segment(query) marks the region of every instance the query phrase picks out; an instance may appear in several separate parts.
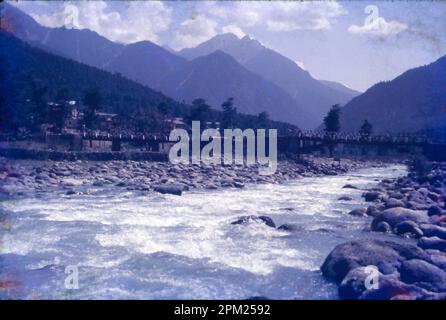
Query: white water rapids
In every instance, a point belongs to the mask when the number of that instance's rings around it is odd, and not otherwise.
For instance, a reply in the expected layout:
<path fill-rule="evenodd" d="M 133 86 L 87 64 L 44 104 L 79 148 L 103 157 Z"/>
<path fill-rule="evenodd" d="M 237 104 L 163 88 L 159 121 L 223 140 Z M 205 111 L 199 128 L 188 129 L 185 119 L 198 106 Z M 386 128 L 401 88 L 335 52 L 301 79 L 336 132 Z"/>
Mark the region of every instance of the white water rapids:
<path fill-rule="evenodd" d="M 346 213 L 352 209 L 366 206 L 361 196 L 363 191 L 341 188 L 347 183 L 362 188 L 376 184 L 378 179 L 397 177 L 406 174 L 404 166 L 392 166 L 384 168 L 368 168 L 342 175 L 300 179 L 281 185 L 249 185 L 244 189 L 226 189 L 211 191 L 189 191 L 180 196 L 130 191 L 117 187 L 99 190 L 95 193 L 66 196 L 65 190 L 27 195 L 2 202 L 0 206 L 1 213 L 0 282 L 5 289 L 0 290 L 0 298 L 89 299 L 244 299 L 254 296 L 263 296 L 273 299 L 331 299 L 337 297 L 336 286 L 322 278 L 319 268 L 330 251 L 338 244 L 349 240 L 374 237 L 396 239 L 396 237 L 364 231 L 371 218 L 352 217 Z M 261 223 L 251 223 L 247 225 L 230 225 L 233 220 L 244 215 L 269 215 L 278 226 L 285 223 L 299 224 L 298 230 L 291 233 L 271 228 Z M 79 272 L 79 289 L 67 289 L 65 267 L 75 265 Z M 353 201 L 338 201 L 339 196 L 351 196 Z"/>

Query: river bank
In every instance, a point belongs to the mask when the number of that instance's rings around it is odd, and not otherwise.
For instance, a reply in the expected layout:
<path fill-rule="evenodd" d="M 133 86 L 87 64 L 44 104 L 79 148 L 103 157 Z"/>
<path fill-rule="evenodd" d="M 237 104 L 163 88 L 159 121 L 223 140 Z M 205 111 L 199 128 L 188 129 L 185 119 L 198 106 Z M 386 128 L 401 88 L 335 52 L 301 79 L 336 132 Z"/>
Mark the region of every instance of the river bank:
<path fill-rule="evenodd" d="M 430 169 L 428 164 L 419 164 L 406 176 L 393 179 L 384 179 L 376 186 L 364 192 L 363 197 L 371 206 L 353 209 L 350 214 L 356 216 L 369 216 L 373 218 L 369 227 L 373 233 L 391 233 L 404 238 L 416 239 L 416 245 L 400 244 L 388 241 L 368 240 L 351 241 L 339 245 L 329 254 L 321 268 L 325 277 L 338 285 L 339 294 L 342 299 L 431 299 L 442 300 L 446 298 L 446 163 L 434 163 Z M 365 284 L 370 273 L 364 268 L 373 266 L 379 271 L 375 288 L 366 289 Z"/>
<path fill-rule="evenodd" d="M 339 162 L 329 158 L 321 158 L 306 156 L 297 162 L 292 160 L 279 160 L 277 171 L 271 175 L 260 175 L 258 166 L 198 165 L 175 165 L 163 162 L 139 161 L 48 161 L 14 160 L 0 158 L 0 195 L 21 194 L 32 191 L 47 191 L 60 187 L 66 189 L 68 195 L 78 192 L 79 187 L 83 187 L 85 193 L 89 191 L 86 187 L 118 186 L 128 190 L 153 191 L 153 190 L 164 193 L 180 194 L 184 191 L 194 189 L 213 190 L 227 187 L 244 188 L 246 184 L 282 183 L 286 181 L 307 177 L 329 175 L 336 175 L 360 168 L 382 166 L 383 162 L 373 161 L 343 159 Z"/>

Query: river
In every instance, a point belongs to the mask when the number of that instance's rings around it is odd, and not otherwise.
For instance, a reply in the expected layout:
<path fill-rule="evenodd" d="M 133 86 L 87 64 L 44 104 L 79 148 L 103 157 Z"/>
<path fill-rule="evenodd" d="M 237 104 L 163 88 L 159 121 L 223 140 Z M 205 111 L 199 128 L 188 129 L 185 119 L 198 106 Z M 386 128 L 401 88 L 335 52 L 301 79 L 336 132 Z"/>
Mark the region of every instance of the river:
<path fill-rule="evenodd" d="M 373 233 L 364 230 L 370 222 L 370 218 L 353 217 L 346 214 L 352 209 L 366 206 L 359 190 L 341 188 L 348 183 L 363 188 L 376 184 L 378 179 L 398 177 L 407 174 L 404 166 L 393 165 L 383 168 L 370 168 L 335 176 L 304 178 L 282 184 L 249 185 L 243 189 L 224 189 L 212 191 L 188 191 L 181 196 L 125 191 L 117 187 L 96 190 L 93 194 L 65 195 L 66 190 L 29 194 L 2 202 L 0 206 L 1 221 L 0 274 L 0 298 L 38 299 L 244 299 L 255 296 L 262 296 L 274 299 L 337 299 L 337 288 L 323 278 L 319 269 L 325 258 L 336 245 L 349 240 L 374 237 L 405 241 L 395 236 Z M 269 215 L 278 226 L 284 223 L 298 224 L 298 230 L 291 233 L 271 228 L 261 223 L 251 223 L 247 225 L 231 225 L 232 220 L 244 215 Z M 73 265 L 78 274 L 78 289 L 66 288 L 67 273 Z M 338 201 L 339 196 L 351 196 L 353 201 Z"/>

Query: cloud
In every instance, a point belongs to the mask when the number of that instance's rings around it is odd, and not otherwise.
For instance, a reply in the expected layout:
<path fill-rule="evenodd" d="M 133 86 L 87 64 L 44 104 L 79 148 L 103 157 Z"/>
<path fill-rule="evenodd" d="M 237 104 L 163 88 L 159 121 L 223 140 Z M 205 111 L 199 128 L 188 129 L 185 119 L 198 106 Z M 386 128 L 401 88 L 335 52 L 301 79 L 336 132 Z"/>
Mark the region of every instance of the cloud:
<path fill-rule="evenodd" d="M 283 1 L 271 2 L 254 1 L 236 2 L 201 1 L 199 2 L 186 2 L 186 6 L 193 12 L 192 16 L 181 22 L 170 45 L 177 49 L 194 46 L 215 36 L 218 32 L 225 33 L 231 32 L 240 37 L 246 36 L 245 29 L 254 27 L 258 30 L 266 30 L 274 32 L 288 32 L 298 30 L 317 30 L 330 29 L 340 15 L 345 14 L 346 10 L 337 2 L 287 2 Z"/>
<path fill-rule="evenodd" d="M 233 2 L 234 8 L 229 8 L 233 13 L 232 17 L 238 22 L 238 25 L 250 27 L 255 26 L 264 26 L 268 31 L 287 32 L 298 30 L 315 30 L 330 29 L 338 17 L 348 12 L 337 2 L 304 2 L 278 1 L 276 2 Z"/>
<path fill-rule="evenodd" d="M 237 37 L 241 38 L 245 36 L 246 35 L 243 31 L 242 29 L 235 25 L 227 25 L 221 28 L 222 33 L 232 33 L 236 35 Z"/>
<path fill-rule="evenodd" d="M 81 1 L 79 2 L 67 2 L 59 3 L 58 7 L 50 13 L 41 14 L 36 12 L 30 13 L 33 18 L 41 24 L 50 27 L 59 27 L 64 26 L 82 29 L 86 28 L 94 31 L 111 40 L 119 42 L 128 43 L 144 40 L 150 40 L 156 42 L 160 40 L 159 34 L 168 30 L 172 21 L 172 8 L 159 1 L 130 1 L 120 10 L 114 9 L 110 4 L 105 1 Z"/>
<path fill-rule="evenodd" d="M 175 34 L 175 36 L 172 45 L 174 48 L 178 48 L 193 47 L 211 38 L 217 34 L 216 28 L 217 26 L 217 22 L 203 15 L 197 15 L 183 21 L 180 25 L 179 30 Z"/>
<path fill-rule="evenodd" d="M 375 5 L 369 5 L 365 7 L 364 13 L 368 14 L 365 20 L 363 25 L 361 26 L 353 24 L 348 29 L 349 32 L 355 34 L 368 34 L 378 36 L 388 36 L 397 34 L 407 29 L 408 29 L 408 25 L 403 23 L 396 20 L 387 21 L 379 15 L 379 8 Z"/>
<path fill-rule="evenodd" d="M 399 33 L 408 29 L 408 25 L 400 22 L 396 20 L 392 20 L 388 22 L 382 17 L 378 17 L 377 19 L 373 20 L 373 22 L 367 24 L 363 24 L 362 26 L 355 25 L 351 25 L 348 29 L 349 32 L 355 34 L 368 34 L 380 36 L 385 36 L 394 35 Z"/>

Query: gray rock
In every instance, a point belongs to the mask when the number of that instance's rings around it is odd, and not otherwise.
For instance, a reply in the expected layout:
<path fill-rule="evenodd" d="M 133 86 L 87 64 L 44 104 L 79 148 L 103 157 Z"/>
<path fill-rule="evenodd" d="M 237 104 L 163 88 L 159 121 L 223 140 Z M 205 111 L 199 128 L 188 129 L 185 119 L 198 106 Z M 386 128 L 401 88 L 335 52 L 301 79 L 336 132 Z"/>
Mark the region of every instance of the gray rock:
<path fill-rule="evenodd" d="M 381 195 L 382 194 L 376 191 L 369 191 L 371 192 L 366 192 L 364 195 L 365 201 L 369 202 L 373 201 L 378 200 Z"/>
<path fill-rule="evenodd" d="M 351 184 L 347 184 L 345 185 L 341 188 L 348 189 L 357 189 L 359 188 Z"/>
<path fill-rule="evenodd" d="M 337 199 L 340 201 L 349 201 L 353 200 L 351 197 L 347 196 L 342 196 Z"/>
<path fill-rule="evenodd" d="M 433 205 L 429 207 L 428 212 L 428 216 L 439 215 L 446 215 L 446 211 L 441 208 L 442 207 L 435 205 Z"/>
<path fill-rule="evenodd" d="M 400 266 L 402 262 L 408 259 L 428 259 L 427 253 L 415 246 L 387 241 L 375 240 L 360 240 L 343 243 L 337 246 L 326 258 L 321 268 L 323 275 L 330 280 L 340 283 L 350 270 L 363 266 L 375 265 L 382 274 L 389 274 L 395 272 Z"/>
<path fill-rule="evenodd" d="M 441 239 L 446 240 L 446 228 L 431 224 L 421 224 L 420 227 L 426 237 L 437 237 Z"/>
<path fill-rule="evenodd" d="M 414 259 L 403 262 L 399 271 L 402 282 L 403 281 L 410 284 L 415 284 L 430 291 L 439 292 L 446 291 L 446 272 L 438 267 L 423 260 L 417 259 Z"/>
<path fill-rule="evenodd" d="M 446 240 L 441 239 L 438 237 L 421 237 L 418 242 L 418 246 L 423 249 L 433 249 L 442 251 L 446 251 Z"/>
<path fill-rule="evenodd" d="M 385 232 L 383 233 L 391 232 L 392 230 L 391 226 L 386 222 L 382 221 L 378 223 L 374 226 L 373 231 L 380 232 Z"/>
<path fill-rule="evenodd" d="M 364 208 L 359 208 L 355 209 L 349 212 L 348 214 L 354 216 L 363 217 L 367 215 L 366 212 L 368 211 Z"/>
<path fill-rule="evenodd" d="M 265 224 L 270 227 L 275 228 L 276 226 L 274 222 L 270 217 L 266 216 L 256 216 L 252 215 L 250 216 L 243 216 L 239 218 L 237 218 L 239 219 L 230 223 L 233 225 L 243 225 L 247 224 L 251 222 L 261 222 Z"/>
<path fill-rule="evenodd" d="M 369 216 L 374 217 L 378 215 L 381 211 L 375 206 L 372 205 L 367 208 L 366 214 Z"/>
<path fill-rule="evenodd" d="M 401 281 L 394 275 L 384 275 L 380 276 L 378 280 L 379 284 L 377 289 L 370 289 L 363 292 L 358 298 L 358 300 L 410 300 L 423 299 L 427 293 L 426 291 L 421 288 L 419 288 L 415 285 L 407 284 Z"/>
<path fill-rule="evenodd" d="M 359 298 L 363 293 L 363 292 L 367 290 L 365 286 L 365 282 L 370 273 L 366 271 L 369 271 L 364 267 L 358 267 L 349 271 L 340 284 L 338 289 L 338 293 L 340 298 L 346 300 L 354 300 Z M 379 273 L 379 277 L 383 275 Z"/>
<path fill-rule="evenodd" d="M 305 229 L 302 225 L 298 224 L 283 224 L 277 229 L 290 232 L 297 232 L 304 231 Z"/>
<path fill-rule="evenodd" d="M 164 194 L 169 194 L 181 196 L 183 191 L 187 190 L 186 186 L 185 186 L 181 184 L 162 184 L 154 187 L 154 191 Z"/>
<path fill-rule="evenodd" d="M 390 198 L 385 201 L 385 207 L 387 208 L 404 207 L 405 205 L 403 201 L 394 198 Z"/>
<path fill-rule="evenodd" d="M 397 224 L 395 227 L 395 233 L 399 235 L 403 235 L 408 234 L 417 238 L 419 238 L 423 236 L 423 232 L 415 222 L 408 220 Z"/>
<path fill-rule="evenodd" d="M 383 211 L 374 218 L 372 222 L 372 230 L 376 231 L 377 225 L 381 222 L 385 222 L 389 224 L 393 229 L 397 224 L 402 222 L 408 220 L 412 221 L 418 224 L 423 223 L 427 223 L 428 219 L 427 215 L 421 211 L 416 211 L 404 208 L 399 207 L 387 209 Z"/>

